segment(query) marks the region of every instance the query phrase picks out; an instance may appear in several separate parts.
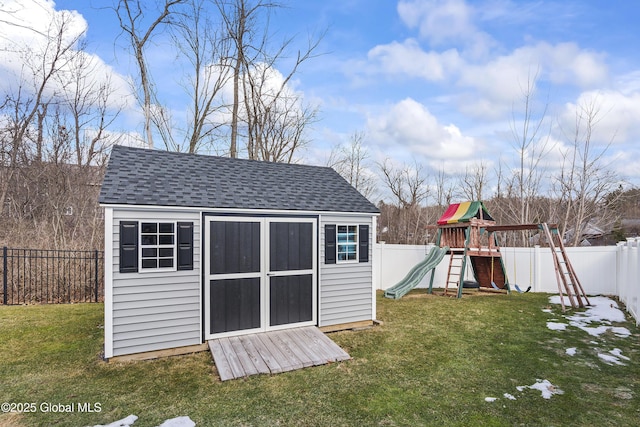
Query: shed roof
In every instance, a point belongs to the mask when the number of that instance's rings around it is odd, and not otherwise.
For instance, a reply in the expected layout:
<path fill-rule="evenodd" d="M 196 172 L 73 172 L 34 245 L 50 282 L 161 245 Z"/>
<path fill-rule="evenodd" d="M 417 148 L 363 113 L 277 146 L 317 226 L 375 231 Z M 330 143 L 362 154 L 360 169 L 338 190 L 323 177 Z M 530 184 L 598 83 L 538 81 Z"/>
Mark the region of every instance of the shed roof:
<path fill-rule="evenodd" d="M 100 204 L 150 205 L 213 208 L 286 210 L 379 213 L 378 209 L 336 172 L 332 168 L 295 164 L 275 163 L 127 147 L 116 145 L 112 150 L 99 198 Z"/>

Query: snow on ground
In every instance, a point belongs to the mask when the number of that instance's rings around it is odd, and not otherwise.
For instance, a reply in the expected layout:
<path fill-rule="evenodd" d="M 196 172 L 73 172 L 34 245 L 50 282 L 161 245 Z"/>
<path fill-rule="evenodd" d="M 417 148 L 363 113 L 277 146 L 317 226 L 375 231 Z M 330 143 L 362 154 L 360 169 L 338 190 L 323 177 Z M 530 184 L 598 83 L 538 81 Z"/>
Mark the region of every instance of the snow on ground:
<path fill-rule="evenodd" d="M 612 322 L 624 322 L 626 319 L 623 311 L 619 309 L 617 302 L 608 297 L 597 296 L 593 297 L 589 297 L 590 306 L 583 312 L 578 312 L 564 316 L 570 323 L 547 322 L 547 328 L 554 330 L 565 330 L 567 325 L 576 327 L 588 333 L 589 335 L 597 337 L 606 332 L 609 331 L 620 337 L 628 337 L 631 333 L 627 328 L 621 327 L 611 326 Z M 561 304 L 561 297 L 556 295 L 549 298 L 552 304 Z M 565 305 L 569 304 L 565 295 L 564 297 Z M 599 323 L 601 325 L 593 326 L 589 325 Z"/>
<path fill-rule="evenodd" d="M 536 383 L 529 386 L 517 386 L 516 389 L 517 391 L 522 392 L 528 389 L 532 389 L 541 391 L 543 399 L 550 399 L 552 395 L 559 394 L 564 394 L 564 391 L 557 387 L 547 380 L 536 379 Z M 504 393 L 503 396 L 505 399 L 512 400 L 518 400 L 515 396 L 509 393 Z M 498 398 L 492 397 L 485 397 L 485 402 L 493 402 L 499 399 Z"/>
<path fill-rule="evenodd" d="M 609 364 L 627 365 L 619 360 L 621 359 L 626 360 L 630 360 L 630 358 L 626 356 L 622 355 L 622 350 L 616 348 L 608 352 L 611 354 L 602 353 L 598 353 L 598 357 L 604 361 Z"/>
<path fill-rule="evenodd" d="M 572 356 L 576 354 L 577 349 L 574 347 L 566 349 L 566 353 L 567 355 Z"/>
<path fill-rule="evenodd" d="M 194 427 L 197 425 L 187 416 L 181 416 L 164 421 L 159 427 Z M 111 423 L 106 425 L 97 425 L 93 427 L 131 427 L 135 422 L 139 418 L 135 415 L 129 415 L 129 416 L 120 420 Z"/>
<path fill-rule="evenodd" d="M 547 322 L 547 325 L 548 329 L 555 330 L 562 330 L 560 331 L 566 330 L 566 327 L 569 326 L 565 323 L 551 322 Z"/>
<path fill-rule="evenodd" d="M 557 394 L 562 394 L 565 392 L 560 389 L 552 384 L 547 380 L 536 379 L 536 383 L 535 383 L 530 386 L 519 386 L 515 388 L 519 391 L 522 391 L 527 388 L 532 389 L 538 390 L 542 392 L 542 397 L 545 399 L 550 399 L 552 395 Z"/>

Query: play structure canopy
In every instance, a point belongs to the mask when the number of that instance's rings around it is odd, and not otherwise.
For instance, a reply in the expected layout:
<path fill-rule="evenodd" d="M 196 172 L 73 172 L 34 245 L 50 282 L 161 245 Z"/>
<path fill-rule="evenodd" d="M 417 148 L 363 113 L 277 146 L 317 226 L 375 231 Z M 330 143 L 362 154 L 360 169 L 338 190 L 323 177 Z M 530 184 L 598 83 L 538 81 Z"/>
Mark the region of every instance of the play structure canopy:
<path fill-rule="evenodd" d="M 471 218 L 478 218 L 492 221 L 494 220 L 489 213 L 484 205 L 481 201 L 469 201 L 465 202 L 451 204 L 437 222 L 438 225 L 454 224 L 459 223 L 469 222 Z"/>

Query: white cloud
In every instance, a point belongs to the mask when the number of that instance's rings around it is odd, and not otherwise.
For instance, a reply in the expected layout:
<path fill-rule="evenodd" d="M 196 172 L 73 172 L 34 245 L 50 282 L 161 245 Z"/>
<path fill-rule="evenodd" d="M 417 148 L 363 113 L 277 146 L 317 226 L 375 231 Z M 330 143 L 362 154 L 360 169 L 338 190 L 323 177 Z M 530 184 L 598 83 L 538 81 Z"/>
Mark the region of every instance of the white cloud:
<path fill-rule="evenodd" d="M 385 45 L 379 45 L 371 49 L 368 53 L 369 60 L 379 65 L 378 70 L 384 74 L 393 75 L 403 75 L 413 77 L 417 77 L 432 81 L 442 80 L 460 67 L 462 62 L 456 49 L 451 49 L 440 53 L 432 51 L 428 52 L 424 51 L 415 39 L 408 39 L 401 43 L 395 41 Z"/>
<path fill-rule="evenodd" d="M 439 123 L 437 119 L 425 106 L 408 97 L 394 105 L 386 113 L 367 119 L 367 134 L 370 140 L 379 146 L 383 150 L 393 147 L 407 149 L 411 154 L 433 159 L 445 159 L 462 160 L 471 158 L 476 151 L 479 144 L 474 138 L 463 135 L 459 128 L 452 124 L 446 125 Z"/>
<path fill-rule="evenodd" d="M 117 109 L 131 107 L 134 103 L 127 78 L 117 73 L 99 57 L 81 50 L 81 41 L 88 26 L 82 15 L 75 11 L 55 10 L 55 3 L 50 0 L 30 0 L 26 1 L 8 0 L 0 4 L 2 19 L 0 23 L 0 71 L 4 75 L 0 85 L 0 90 L 10 90 L 20 86 L 26 89 L 31 85 L 38 86 L 54 60 L 59 73 L 49 80 L 44 94 L 48 96 L 60 96 L 74 72 L 74 66 L 82 62 L 90 81 L 83 81 L 83 85 L 97 87 L 110 83 L 110 107 Z M 57 49 L 55 43 L 59 41 L 64 50 Z"/>
<path fill-rule="evenodd" d="M 638 119 L 640 115 L 640 91 L 625 94 L 615 90 L 601 90 L 599 91 L 589 91 L 581 93 L 575 102 L 567 103 L 559 119 L 559 125 L 566 134 L 573 135 L 576 125 L 576 118 L 578 114 L 582 114 L 583 131 L 590 114 L 592 117 L 592 141 L 601 145 L 612 144 L 616 145 L 636 141 L 640 138 L 640 123 Z"/>
<path fill-rule="evenodd" d="M 494 43 L 493 39 L 486 33 L 479 30 L 473 22 L 476 14 L 475 10 L 463 0 L 403 0 L 398 3 L 397 10 L 400 17 L 407 27 L 411 29 L 417 29 L 421 38 L 428 40 L 431 45 L 436 46 L 454 44 L 464 46 L 466 51 L 474 56 L 484 55 Z"/>

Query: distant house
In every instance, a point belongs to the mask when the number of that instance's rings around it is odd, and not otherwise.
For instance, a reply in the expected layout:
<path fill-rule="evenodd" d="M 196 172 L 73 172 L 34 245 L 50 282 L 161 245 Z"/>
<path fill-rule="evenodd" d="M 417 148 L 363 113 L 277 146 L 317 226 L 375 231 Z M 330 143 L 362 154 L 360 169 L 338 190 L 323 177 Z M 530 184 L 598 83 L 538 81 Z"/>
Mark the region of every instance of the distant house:
<path fill-rule="evenodd" d="M 99 200 L 105 211 L 105 358 L 174 349 L 174 354 L 188 351 L 210 339 L 301 326 L 317 325 L 322 328 L 337 329 L 369 324 L 375 319 L 376 308 L 373 281 L 372 244 L 376 231 L 377 208 L 330 168 L 303 165 L 272 163 L 115 146 L 110 157 Z"/>

